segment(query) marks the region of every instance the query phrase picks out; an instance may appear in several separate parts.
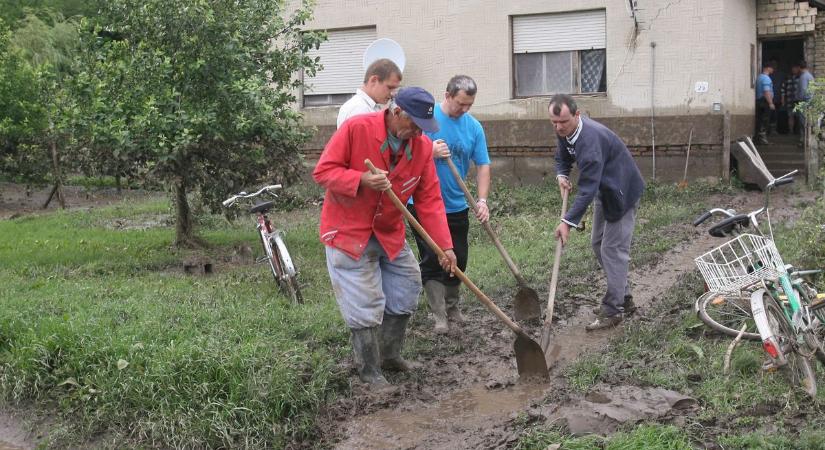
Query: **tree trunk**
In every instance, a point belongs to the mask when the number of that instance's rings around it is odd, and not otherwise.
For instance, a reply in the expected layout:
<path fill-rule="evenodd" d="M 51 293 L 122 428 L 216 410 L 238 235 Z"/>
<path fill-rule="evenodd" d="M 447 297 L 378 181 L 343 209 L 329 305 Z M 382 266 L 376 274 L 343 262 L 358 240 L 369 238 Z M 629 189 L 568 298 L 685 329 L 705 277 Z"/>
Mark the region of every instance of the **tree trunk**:
<path fill-rule="evenodd" d="M 56 143 L 54 126 L 53 123 L 50 127 L 52 132 L 51 147 L 51 151 L 53 168 L 52 168 L 54 177 L 56 194 L 61 209 L 65 209 L 66 205 L 62 187 L 62 177 L 59 160 L 59 156 Z"/>
<path fill-rule="evenodd" d="M 120 195 L 122 191 L 121 178 L 119 174 L 116 174 L 115 177 L 116 192 Z"/>
<path fill-rule="evenodd" d="M 191 210 L 188 203 L 187 194 L 187 187 L 184 180 L 180 180 L 174 184 L 174 197 L 177 218 L 176 223 L 176 233 L 175 244 L 180 247 L 193 247 L 196 243 L 194 238 L 193 221 Z"/>

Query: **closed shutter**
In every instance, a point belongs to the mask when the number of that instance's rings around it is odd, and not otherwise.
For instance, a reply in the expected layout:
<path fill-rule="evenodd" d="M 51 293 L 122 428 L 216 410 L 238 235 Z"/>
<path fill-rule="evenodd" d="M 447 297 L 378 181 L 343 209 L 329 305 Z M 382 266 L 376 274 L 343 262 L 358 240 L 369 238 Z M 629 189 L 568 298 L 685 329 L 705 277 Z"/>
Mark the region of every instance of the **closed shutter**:
<path fill-rule="evenodd" d="M 368 46 L 376 39 L 376 28 L 360 28 L 358 29 L 328 31 L 328 40 L 322 43 L 318 49 L 309 50 L 308 55 L 312 57 L 319 56 L 323 69 L 317 72 L 315 77 L 305 79 L 305 94 L 313 95 L 354 93 L 363 83 L 364 69 L 362 65 L 363 55 Z"/>
<path fill-rule="evenodd" d="M 513 43 L 514 53 L 524 53 L 555 52 L 577 50 L 602 49 L 606 48 L 606 10 L 583 11 L 513 17 Z"/>

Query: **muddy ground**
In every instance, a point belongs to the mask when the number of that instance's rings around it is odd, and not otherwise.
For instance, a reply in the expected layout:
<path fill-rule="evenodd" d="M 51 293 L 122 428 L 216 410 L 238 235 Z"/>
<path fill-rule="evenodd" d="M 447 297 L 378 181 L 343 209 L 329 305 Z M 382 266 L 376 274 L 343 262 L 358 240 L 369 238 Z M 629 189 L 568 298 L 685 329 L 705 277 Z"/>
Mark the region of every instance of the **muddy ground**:
<path fill-rule="evenodd" d="M 693 258 L 719 244 L 718 240 L 688 225 L 669 226 L 666 232 L 681 242 L 674 249 L 643 266 L 633 268 L 634 295 L 639 311 L 618 328 L 591 333 L 584 332 L 583 326 L 595 318 L 593 311 L 605 283 L 599 270 L 578 279 L 560 281 L 554 317 L 551 379 L 541 382 L 523 382 L 518 379 L 512 344 L 514 335 L 465 290 L 463 304 L 467 322 L 462 328 L 453 328 L 447 337 L 432 334 L 432 320 L 423 310 L 413 318 L 406 349 L 413 349 L 423 367 L 408 374 L 386 374 L 395 387 L 391 392 L 373 393 L 359 383 L 351 369 L 352 396 L 340 399 L 323 409 L 318 418 L 320 441 L 312 444 L 343 449 L 402 449 L 509 448 L 515 444 L 525 423 L 560 423 L 573 432 L 611 432 L 623 423 L 650 420 L 677 423 L 695 408 L 695 401 L 681 393 L 620 383 L 598 385 L 586 394 L 580 394 L 567 385 L 563 370 L 578 358 L 601 349 L 613 338 L 640 321 L 661 320 L 663 316 L 680 314 L 694 305 L 687 303 L 677 310 L 663 311 L 657 309 L 657 302 L 682 276 L 694 270 Z M 48 189 L 30 191 L 19 185 L 0 183 L 0 219 L 39 213 L 49 193 Z M 34 425 L 17 412 L 0 409 L 0 450 L 33 448 L 43 427 Z M 90 190 L 70 186 L 66 191 L 67 202 L 71 208 L 87 208 L 107 205 L 124 199 L 114 189 Z M 762 193 L 754 192 L 719 198 L 719 202 L 741 211 L 754 209 L 762 203 Z M 774 218 L 791 218 L 813 199 L 813 194 L 797 194 L 780 209 L 773 210 Z M 516 289 L 513 282 L 513 289 L 486 293 L 512 316 L 511 297 Z M 567 295 L 564 285 L 593 286 L 589 295 Z M 542 326 L 537 322 L 521 324 L 538 340 Z M 546 286 L 534 286 L 546 302 Z M 135 198 L 158 194 L 126 192 Z M 350 367 L 352 361 L 342 361 L 341 366 Z M 57 208 L 54 200 L 48 209 Z"/>
<path fill-rule="evenodd" d="M 43 208 L 52 189 L 41 187 L 28 187 L 21 184 L 0 182 L 0 219 L 6 219 L 25 215 L 52 212 L 60 208 L 56 198 L 50 201 L 47 208 Z M 63 191 L 67 208 L 72 209 L 107 206 L 127 199 L 141 199 L 163 194 L 144 191 L 128 190 L 123 189 L 119 192 L 114 188 L 87 188 L 79 186 L 64 186 Z"/>
<path fill-rule="evenodd" d="M 618 328 L 589 333 L 583 327 L 595 318 L 593 311 L 604 287 L 603 276 L 598 270 L 580 279 L 561 281 L 554 313 L 551 379 L 540 383 L 518 381 L 512 345 L 514 335 L 465 290 L 463 304 L 468 320 L 463 329 L 453 329 L 448 336 L 438 337 L 431 332 L 432 319 L 421 313 L 415 316 L 407 346 L 416 347 L 423 367 L 409 374 L 389 374 L 388 379 L 397 387 L 389 394 L 371 393 L 360 384 L 351 370 L 352 396 L 338 401 L 326 408 L 318 421 L 324 445 L 342 449 L 404 449 L 509 448 L 515 444 L 525 422 L 557 423 L 573 433 L 610 433 L 623 423 L 651 420 L 678 424 L 695 409 L 696 401 L 675 392 L 619 384 L 598 386 L 585 395 L 575 393 L 567 384 L 563 374 L 565 368 L 579 357 L 602 349 L 608 342 L 639 321 L 664 320 L 669 316 L 677 316 L 693 307 L 691 301 L 671 311 L 657 310 L 657 301 L 684 275 L 694 270 L 693 258 L 719 245 L 720 241 L 689 225 L 676 225 L 664 231 L 681 241 L 676 247 L 645 266 L 633 268 L 634 297 L 639 310 Z M 792 219 L 814 198 L 813 194 L 793 194 L 793 200 L 773 203 L 788 205 L 772 211 L 774 220 Z M 721 198 L 719 202 L 740 211 L 756 209 L 763 201 L 762 193 L 752 192 Z M 487 293 L 512 316 L 510 296 L 516 291 Z M 564 284 L 593 286 L 588 296 L 565 296 Z M 542 328 L 537 324 L 522 324 L 538 340 Z M 535 286 L 543 300 L 547 298 L 546 286 Z"/>

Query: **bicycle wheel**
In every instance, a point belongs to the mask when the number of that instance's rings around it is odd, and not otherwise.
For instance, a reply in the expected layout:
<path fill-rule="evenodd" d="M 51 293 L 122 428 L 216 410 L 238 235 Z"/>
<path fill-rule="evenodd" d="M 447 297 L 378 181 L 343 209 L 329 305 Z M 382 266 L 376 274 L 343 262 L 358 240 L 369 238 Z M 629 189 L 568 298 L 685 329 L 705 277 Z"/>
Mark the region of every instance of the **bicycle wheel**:
<path fill-rule="evenodd" d="M 750 340 L 761 340 L 757 329 L 751 313 L 749 297 L 729 296 L 712 292 L 708 292 L 696 299 L 695 308 L 700 320 L 711 328 L 729 336 L 736 337 L 743 323 L 748 324 L 742 338 Z"/>
<path fill-rule="evenodd" d="M 282 276 L 278 279 L 282 292 L 295 303 L 303 303 L 302 295 L 300 291 L 300 287 L 297 278 L 297 271 L 281 235 L 276 233 L 271 239 L 273 251 L 277 259 L 277 263 L 282 269 Z"/>
<path fill-rule="evenodd" d="M 792 384 L 800 387 L 813 399 L 816 395 L 817 390 L 815 373 L 811 363 L 812 355 L 806 357 L 805 349 L 801 349 L 796 339 L 796 335 L 781 306 L 766 293 L 763 297 L 763 305 L 768 325 L 770 329 L 768 334 L 772 334 L 777 340 L 780 348 L 787 360 L 787 364 L 782 367 L 790 378 Z"/>
<path fill-rule="evenodd" d="M 820 363 L 825 364 L 825 350 L 822 346 L 822 342 L 825 342 L 825 310 L 816 308 L 811 311 L 814 319 L 811 325 L 813 339 L 806 336 L 807 341 L 815 341 L 819 346 L 812 346 L 815 350 L 815 354 Z M 798 291 L 800 295 L 800 299 L 809 306 L 813 305 L 819 301 L 818 296 L 818 292 L 814 285 L 806 281 L 803 281 L 801 287 Z"/>
<path fill-rule="evenodd" d="M 261 240 L 265 255 L 264 257 L 276 282 L 280 287 L 283 272 L 284 272 L 280 261 L 275 252 L 272 238 L 266 238 L 262 233 Z"/>

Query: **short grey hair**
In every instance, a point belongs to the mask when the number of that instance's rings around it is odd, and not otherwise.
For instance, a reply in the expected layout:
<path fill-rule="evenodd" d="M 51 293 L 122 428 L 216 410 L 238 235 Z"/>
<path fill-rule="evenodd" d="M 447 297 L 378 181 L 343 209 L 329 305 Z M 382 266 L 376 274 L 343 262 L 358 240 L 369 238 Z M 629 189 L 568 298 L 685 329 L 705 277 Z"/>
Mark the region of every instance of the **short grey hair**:
<path fill-rule="evenodd" d="M 399 106 L 396 102 L 394 97 L 392 97 L 387 104 L 387 108 L 390 112 L 394 112 L 394 111 L 396 107 L 401 108 L 399 115 L 400 118 L 404 118 L 409 116 L 410 115 Z"/>
<path fill-rule="evenodd" d="M 447 85 L 446 92 L 452 97 L 456 95 L 461 91 L 465 91 L 466 95 L 473 96 L 477 93 L 477 86 L 475 82 L 471 77 L 464 75 L 456 75 L 450 79 Z"/>

